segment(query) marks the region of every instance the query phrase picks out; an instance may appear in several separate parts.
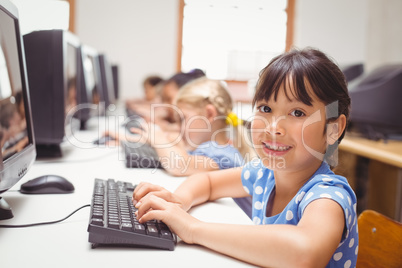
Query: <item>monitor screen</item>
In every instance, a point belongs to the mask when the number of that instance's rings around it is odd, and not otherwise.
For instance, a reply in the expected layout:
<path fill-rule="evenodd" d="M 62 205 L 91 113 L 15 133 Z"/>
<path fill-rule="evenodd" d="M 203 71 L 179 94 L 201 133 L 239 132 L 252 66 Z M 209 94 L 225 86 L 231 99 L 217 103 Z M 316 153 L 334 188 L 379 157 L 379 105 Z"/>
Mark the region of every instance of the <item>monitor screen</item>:
<path fill-rule="evenodd" d="M 105 109 L 103 91 L 100 69 L 98 54 L 96 50 L 86 45 L 81 45 L 81 55 L 80 59 L 81 65 L 81 70 L 80 85 L 81 85 L 79 97 L 79 104 L 81 107 L 76 115 L 81 121 L 81 129 L 86 129 L 86 121 L 91 117 L 98 115 L 105 115 Z"/>
<path fill-rule="evenodd" d="M 99 60 L 101 79 L 102 83 L 103 93 L 106 110 L 107 111 L 111 104 L 115 104 L 115 93 L 113 77 L 112 68 L 106 55 L 104 54 L 100 54 L 99 56 Z"/>
<path fill-rule="evenodd" d="M 1 143 L 0 166 L 0 193 L 7 191 L 24 176 L 34 161 L 36 155 L 31 116 L 31 111 L 29 93 L 26 73 L 22 39 L 20 33 L 18 16 L 18 12 L 15 6 L 6 0 L 0 0 L 0 118 L 0 139 Z M 9 209 L 4 209 L 5 200 L 0 198 L 0 219 L 6 219 L 13 216 Z"/>
<path fill-rule="evenodd" d="M 78 66 L 78 52 L 77 47 L 72 44 L 71 42 L 67 42 L 66 68 L 67 74 L 66 72 L 67 84 L 67 96 L 65 100 L 65 109 L 66 115 L 73 109 L 78 105 L 78 96 L 77 98 L 78 90 L 78 82 L 79 82 L 78 78 L 79 74 Z"/>
<path fill-rule="evenodd" d="M 118 65 L 112 65 L 112 74 L 114 87 L 115 99 L 118 100 L 119 98 L 119 69 Z"/>

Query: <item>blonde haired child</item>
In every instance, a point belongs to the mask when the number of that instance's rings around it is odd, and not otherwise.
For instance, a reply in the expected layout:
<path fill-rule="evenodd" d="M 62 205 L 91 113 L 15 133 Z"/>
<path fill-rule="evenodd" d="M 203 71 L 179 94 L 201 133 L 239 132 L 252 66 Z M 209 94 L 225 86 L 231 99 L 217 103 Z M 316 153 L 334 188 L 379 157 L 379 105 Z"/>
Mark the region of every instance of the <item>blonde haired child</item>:
<path fill-rule="evenodd" d="M 262 70 L 253 102 L 257 109 L 251 127 L 253 144 L 260 158 L 250 162 L 243 167 L 192 175 L 181 184 L 175 192 L 171 193 L 159 186 L 140 182 L 133 194 L 133 202 L 138 209 L 136 213 L 141 223 L 154 219 L 163 221 L 186 243 L 202 245 L 221 253 L 259 266 L 270 267 L 355 267 L 358 250 L 358 236 L 355 194 L 345 178 L 334 174 L 331 170 L 327 162 L 344 136 L 350 103 L 344 76 L 336 64 L 323 53 L 315 49 L 291 50 L 275 58 Z M 246 197 L 252 195 L 252 217 L 255 225 L 218 224 L 199 221 L 186 212 L 192 207 L 202 203 L 224 197 Z"/>
<path fill-rule="evenodd" d="M 198 172 L 230 168 L 242 165 L 244 157 L 248 159 L 254 156 L 254 151 L 247 138 L 246 130 L 232 110 L 233 104 L 231 96 L 222 82 L 205 78 L 200 78 L 186 84 L 181 88 L 174 101 L 180 116 L 181 132 L 179 136 L 166 133 L 153 124 L 143 124 L 141 129 L 131 129 L 133 133 L 140 134 L 139 140 L 150 144 L 155 148 L 162 164 L 166 171 L 175 176 L 187 176 Z"/>

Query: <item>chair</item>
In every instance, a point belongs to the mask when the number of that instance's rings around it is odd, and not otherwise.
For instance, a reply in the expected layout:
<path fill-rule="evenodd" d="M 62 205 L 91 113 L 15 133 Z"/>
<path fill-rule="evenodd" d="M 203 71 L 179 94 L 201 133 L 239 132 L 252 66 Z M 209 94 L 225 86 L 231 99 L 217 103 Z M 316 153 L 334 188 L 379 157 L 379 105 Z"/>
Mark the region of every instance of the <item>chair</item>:
<path fill-rule="evenodd" d="M 364 210 L 358 218 L 359 242 L 359 247 L 357 261 L 357 268 L 361 267 L 368 268 L 372 267 L 378 268 L 382 267 L 391 268 L 402 268 L 402 224 L 387 217 L 377 212 L 370 210 Z"/>

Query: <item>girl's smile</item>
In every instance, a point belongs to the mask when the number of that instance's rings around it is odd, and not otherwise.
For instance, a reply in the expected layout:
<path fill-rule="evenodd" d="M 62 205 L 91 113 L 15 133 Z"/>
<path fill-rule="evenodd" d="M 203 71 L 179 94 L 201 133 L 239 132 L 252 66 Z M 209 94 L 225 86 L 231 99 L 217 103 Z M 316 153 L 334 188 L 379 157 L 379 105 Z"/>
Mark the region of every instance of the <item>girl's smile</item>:
<path fill-rule="evenodd" d="M 264 145 L 263 151 L 268 155 L 272 155 L 270 156 L 276 157 L 285 155 L 288 151 L 292 149 L 292 146 L 290 146 L 277 142 L 266 141 L 261 143 Z"/>

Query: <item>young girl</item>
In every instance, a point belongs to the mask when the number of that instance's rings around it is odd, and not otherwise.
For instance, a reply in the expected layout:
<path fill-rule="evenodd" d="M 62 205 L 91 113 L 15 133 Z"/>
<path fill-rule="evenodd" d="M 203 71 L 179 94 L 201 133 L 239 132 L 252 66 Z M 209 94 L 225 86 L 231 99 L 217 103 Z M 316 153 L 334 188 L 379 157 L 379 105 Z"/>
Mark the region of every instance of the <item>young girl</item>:
<path fill-rule="evenodd" d="M 328 159 L 344 136 L 350 103 L 344 76 L 337 66 L 322 52 L 313 49 L 293 50 L 275 58 L 261 72 L 253 104 L 257 108 L 251 128 L 253 144 L 260 159 L 249 162 L 243 167 L 192 175 L 172 194 L 161 187 L 141 182 L 133 192 L 133 201 L 138 209 L 137 214 L 140 222 L 156 219 L 163 221 L 186 243 L 200 244 L 219 252 L 259 266 L 280 267 L 355 267 L 358 249 L 358 238 L 356 214 L 356 196 L 345 178 L 334 174 L 327 163 Z M 247 226 L 207 223 L 197 220 L 186 212 L 192 207 L 202 203 L 224 197 L 244 197 L 252 195 L 254 225 Z"/>

